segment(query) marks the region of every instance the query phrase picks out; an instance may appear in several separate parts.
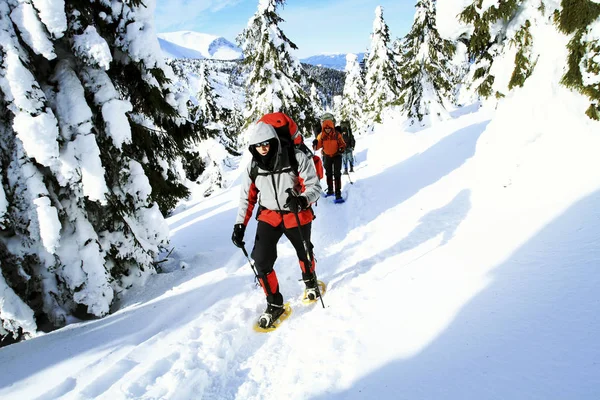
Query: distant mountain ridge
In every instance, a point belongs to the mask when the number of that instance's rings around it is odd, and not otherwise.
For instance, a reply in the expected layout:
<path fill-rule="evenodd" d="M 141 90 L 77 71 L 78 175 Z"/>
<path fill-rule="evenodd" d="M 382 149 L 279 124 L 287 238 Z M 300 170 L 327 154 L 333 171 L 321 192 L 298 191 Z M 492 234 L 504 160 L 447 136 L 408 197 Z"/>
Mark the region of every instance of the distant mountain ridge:
<path fill-rule="evenodd" d="M 214 35 L 201 33 L 193 31 L 177 31 L 179 32 L 159 33 L 158 35 L 159 43 L 164 56 L 173 59 L 203 59 L 226 60 L 235 60 L 243 58 L 243 54 L 240 48 L 223 37 Z M 344 71 L 346 63 L 346 53 L 338 53 L 334 54 L 324 54 L 311 56 L 300 60 L 303 63 L 333 69 L 340 71 Z M 356 53 L 358 57 L 358 62 L 362 61 L 364 57 L 364 53 Z"/>
<path fill-rule="evenodd" d="M 157 34 L 163 55 L 167 58 L 215 59 L 216 60 L 234 60 L 244 58 L 241 49 L 223 37 L 191 31 L 180 31 L 176 32 L 162 33 Z"/>
<path fill-rule="evenodd" d="M 346 64 L 346 57 L 347 53 L 338 53 L 336 54 L 327 54 L 317 55 L 306 58 L 299 60 L 303 63 L 344 71 Z M 365 53 L 356 53 L 359 63 L 363 60 Z"/>

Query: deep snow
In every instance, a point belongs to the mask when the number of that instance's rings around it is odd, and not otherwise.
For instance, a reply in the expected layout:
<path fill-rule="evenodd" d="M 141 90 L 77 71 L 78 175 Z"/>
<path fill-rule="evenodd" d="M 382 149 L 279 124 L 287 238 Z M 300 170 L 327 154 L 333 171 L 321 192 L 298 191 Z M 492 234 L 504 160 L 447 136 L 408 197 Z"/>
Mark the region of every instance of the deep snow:
<path fill-rule="evenodd" d="M 4 399 L 192 399 L 360 399 L 364 398 L 409 399 L 592 399 L 600 397 L 600 323 L 598 315 L 600 275 L 596 272 L 600 257 L 600 170 L 596 150 L 600 144 L 591 122 L 569 135 L 545 133 L 532 140 L 513 142 L 526 132 L 496 132 L 501 114 L 475 105 L 454 111 L 452 120 L 419 133 L 398 132 L 393 118 L 371 135 L 357 139 L 355 183 L 343 185 L 349 200 L 341 206 L 322 198 L 317 205 L 313 236 L 320 278 L 330 285 L 324 300 L 326 307 L 301 305 L 300 271 L 291 245 L 283 238 L 276 267 L 284 295 L 295 311 L 278 331 L 268 334 L 255 333 L 251 326 L 264 307 L 263 291 L 253 285 L 253 274 L 244 257 L 230 242 L 239 188 L 238 183 L 206 199 L 191 200 L 187 209 L 169 219 L 174 250 L 163 266 L 166 272 L 153 277 L 146 287 L 129 292 L 113 315 L 98 321 L 76 323 L 58 331 L 0 349 L 0 397 Z M 250 250 L 255 224 L 253 220 L 245 236 Z"/>

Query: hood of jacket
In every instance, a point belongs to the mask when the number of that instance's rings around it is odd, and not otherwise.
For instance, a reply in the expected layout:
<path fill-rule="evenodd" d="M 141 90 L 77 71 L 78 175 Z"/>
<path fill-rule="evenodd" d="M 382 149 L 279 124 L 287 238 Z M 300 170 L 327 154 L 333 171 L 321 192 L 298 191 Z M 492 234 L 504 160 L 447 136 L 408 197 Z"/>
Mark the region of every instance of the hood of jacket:
<path fill-rule="evenodd" d="M 254 160 L 258 162 L 261 167 L 270 170 L 274 169 L 277 167 L 280 157 L 281 149 L 281 145 L 275 129 L 270 125 L 263 122 L 258 122 L 253 128 L 249 136 L 249 148 Z M 256 149 L 255 144 L 267 141 L 271 142 L 269 157 L 264 157 L 260 155 Z M 274 154 L 270 152 L 276 152 Z"/>
<path fill-rule="evenodd" d="M 328 138 L 331 137 L 335 137 L 335 126 L 333 121 L 331 120 L 324 120 L 322 124 L 322 135 L 323 137 L 327 136 Z M 328 136 L 326 133 L 324 129 L 328 127 L 332 129 Z"/>

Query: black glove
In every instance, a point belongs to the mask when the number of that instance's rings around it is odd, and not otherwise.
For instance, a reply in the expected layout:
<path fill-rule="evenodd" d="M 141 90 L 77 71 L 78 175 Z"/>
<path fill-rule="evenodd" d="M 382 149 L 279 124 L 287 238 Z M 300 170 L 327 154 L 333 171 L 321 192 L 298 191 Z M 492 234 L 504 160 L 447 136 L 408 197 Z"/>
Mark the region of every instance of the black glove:
<path fill-rule="evenodd" d="M 234 227 L 232 237 L 232 241 L 234 245 L 240 248 L 243 248 L 245 243 L 243 240 L 245 232 L 246 226 L 243 224 L 239 223 L 234 225 Z"/>
<path fill-rule="evenodd" d="M 291 211 L 296 213 L 304 209 L 308 208 L 308 201 L 306 197 L 304 196 L 297 196 L 293 194 L 290 193 L 286 201 L 285 206 L 286 207 Z"/>
<path fill-rule="evenodd" d="M 314 148 L 315 150 L 318 144 L 318 140 L 316 139 L 314 139 L 312 143 L 313 150 Z"/>

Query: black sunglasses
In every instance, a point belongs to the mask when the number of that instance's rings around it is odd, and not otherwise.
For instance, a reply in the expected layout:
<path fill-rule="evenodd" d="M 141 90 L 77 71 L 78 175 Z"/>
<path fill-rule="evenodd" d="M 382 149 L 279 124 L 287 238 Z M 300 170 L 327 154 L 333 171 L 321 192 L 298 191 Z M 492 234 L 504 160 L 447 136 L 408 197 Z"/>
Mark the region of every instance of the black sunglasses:
<path fill-rule="evenodd" d="M 270 143 L 268 140 L 260 143 L 257 143 L 253 146 L 258 147 L 265 147 L 270 145 Z"/>

